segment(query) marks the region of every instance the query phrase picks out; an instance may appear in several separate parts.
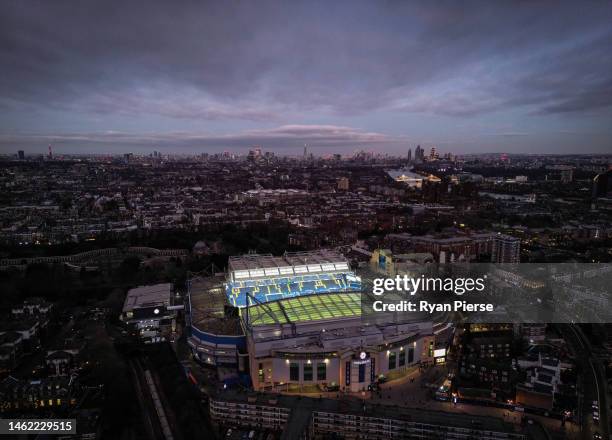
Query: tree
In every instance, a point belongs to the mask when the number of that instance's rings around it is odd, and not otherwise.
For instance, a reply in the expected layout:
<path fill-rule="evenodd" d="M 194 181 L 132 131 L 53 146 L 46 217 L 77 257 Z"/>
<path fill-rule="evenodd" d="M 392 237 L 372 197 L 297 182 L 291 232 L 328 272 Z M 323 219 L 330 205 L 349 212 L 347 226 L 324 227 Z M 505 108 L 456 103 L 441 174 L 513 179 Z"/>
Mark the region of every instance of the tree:
<path fill-rule="evenodd" d="M 118 271 L 119 276 L 121 280 L 126 281 L 134 280 L 139 270 L 141 263 L 140 258 L 135 256 L 128 256 L 123 260 L 119 266 Z"/>

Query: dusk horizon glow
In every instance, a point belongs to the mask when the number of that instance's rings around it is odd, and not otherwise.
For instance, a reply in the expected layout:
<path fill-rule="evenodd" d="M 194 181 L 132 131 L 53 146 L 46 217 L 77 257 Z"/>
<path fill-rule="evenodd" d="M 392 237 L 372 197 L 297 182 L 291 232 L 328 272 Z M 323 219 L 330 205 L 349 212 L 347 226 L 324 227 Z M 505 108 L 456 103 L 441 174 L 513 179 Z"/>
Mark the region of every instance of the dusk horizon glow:
<path fill-rule="evenodd" d="M 59 154 L 184 153 L 246 152 L 255 146 L 284 155 L 300 155 L 305 144 L 314 155 L 347 154 L 360 150 L 401 156 L 418 145 L 457 154 L 495 153 L 526 154 L 609 153 L 612 149 L 612 27 L 612 3 L 463 3 L 323 2 L 191 3 L 180 6 L 162 2 L 131 2 L 118 8 L 105 2 L 8 2 L 1 3 L 0 50 L 5 61 L 0 82 L 0 154 L 45 153 L 50 143 Z"/>

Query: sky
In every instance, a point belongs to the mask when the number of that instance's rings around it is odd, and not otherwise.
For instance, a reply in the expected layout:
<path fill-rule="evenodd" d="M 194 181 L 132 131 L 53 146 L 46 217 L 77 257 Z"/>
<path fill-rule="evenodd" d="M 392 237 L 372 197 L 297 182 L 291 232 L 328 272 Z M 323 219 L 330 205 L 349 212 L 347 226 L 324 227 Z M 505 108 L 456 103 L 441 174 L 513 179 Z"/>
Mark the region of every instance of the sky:
<path fill-rule="evenodd" d="M 612 1 L 424 1 L 192 1 L 142 0 L 127 1 L 2 0 L 0 8 L 0 153 L 42 153 L 50 143 L 56 153 L 110 153 L 135 152 L 190 153 L 232 151 L 243 152 L 256 145 L 279 154 L 301 155 L 305 144 L 315 155 L 348 154 L 360 150 L 403 155 L 417 144 L 456 154 L 487 152 L 530 153 L 612 153 Z"/>

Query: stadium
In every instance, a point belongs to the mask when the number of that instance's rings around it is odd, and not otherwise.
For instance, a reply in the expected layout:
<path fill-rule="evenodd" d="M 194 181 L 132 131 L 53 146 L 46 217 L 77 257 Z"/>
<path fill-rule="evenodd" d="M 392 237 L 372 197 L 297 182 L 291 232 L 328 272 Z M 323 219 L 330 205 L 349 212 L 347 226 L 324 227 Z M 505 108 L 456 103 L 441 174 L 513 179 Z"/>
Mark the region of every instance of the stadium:
<path fill-rule="evenodd" d="M 287 253 L 282 256 L 260 255 L 230 256 L 227 273 L 222 276 L 192 279 L 189 283 L 189 344 L 195 359 L 204 364 L 223 369 L 233 368 L 237 376 L 248 377 L 253 388 L 260 390 L 313 392 L 326 390 L 363 391 L 377 381 L 399 375 L 419 364 L 433 362 L 433 326 L 430 321 L 394 322 L 371 322 L 362 317 L 362 299 L 371 295 L 361 277 L 352 270 L 347 259 L 335 251 L 321 250 L 311 252 Z"/>

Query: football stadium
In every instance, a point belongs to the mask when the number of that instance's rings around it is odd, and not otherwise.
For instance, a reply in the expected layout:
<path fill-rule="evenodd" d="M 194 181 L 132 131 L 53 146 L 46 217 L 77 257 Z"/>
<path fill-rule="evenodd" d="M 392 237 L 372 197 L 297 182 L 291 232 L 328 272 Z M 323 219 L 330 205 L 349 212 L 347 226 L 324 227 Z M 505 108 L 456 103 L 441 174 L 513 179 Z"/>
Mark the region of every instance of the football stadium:
<path fill-rule="evenodd" d="M 189 343 L 195 358 L 202 363 L 217 368 L 233 368 L 237 376 L 248 377 L 251 385 L 258 390 L 309 392 L 336 390 L 356 392 L 368 389 L 373 383 L 397 376 L 420 364 L 433 362 L 434 333 L 432 321 L 390 322 L 371 322 L 362 317 L 362 299 L 372 296 L 359 274 L 351 269 L 349 261 L 339 253 L 331 250 L 290 253 L 279 256 L 253 254 L 230 257 L 226 275 L 192 279 L 189 283 Z"/>

